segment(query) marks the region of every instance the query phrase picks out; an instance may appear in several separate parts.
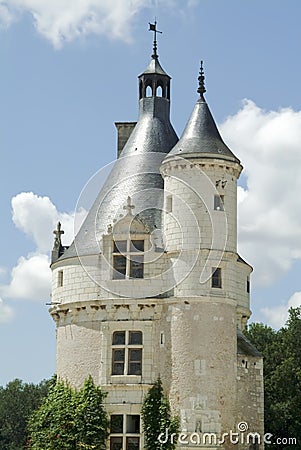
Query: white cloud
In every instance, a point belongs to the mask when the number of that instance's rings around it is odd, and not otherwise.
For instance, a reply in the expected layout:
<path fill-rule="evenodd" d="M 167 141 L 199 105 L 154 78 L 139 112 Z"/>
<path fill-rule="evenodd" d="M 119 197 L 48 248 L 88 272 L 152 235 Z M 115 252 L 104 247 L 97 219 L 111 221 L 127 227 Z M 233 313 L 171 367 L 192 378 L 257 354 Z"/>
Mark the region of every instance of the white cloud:
<path fill-rule="evenodd" d="M 261 308 L 261 311 L 266 318 L 269 325 L 278 329 L 285 325 L 288 318 L 288 310 L 291 308 L 301 307 L 301 292 L 295 292 L 288 301 L 286 305 L 279 305 L 272 307 Z"/>
<path fill-rule="evenodd" d="M 14 315 L 14 313 L 13 309 L 9 306 L 5 305 L 2 299 L 0 297 L 0 323 L 5 323 L 9 322 L 13 319 Z"/>
<path fill-rule="evenodd" d="M 300 244 L 301 240 L 301 181 L 300 173 L 301 161 L 301 112 L 295 112 L 290 108 L 282 109 L 278 111 L 264 111 L 251 101 L 246 100 L 238 113 L 230 117 L 222 124 L 221 129 L 224 139 L 237 156 L 241 159 L 245 167 L 244 173 L 247 180 L 247 189 L 240 188 L 238 192 L 239 204 L 238 212 L 239 232 L 239 247 L 241 254 L 255 267 L 254 276 L 255 282 L 262 285 L 269 285 L 290 269 L 294 260 L 301 258 Z"/>
<path fill-rule="evenodd" d="M 53 232 L 57 225 L 57 221 L 61 221 L 64 232 L 62 239 L 64 245 L 69 245 L 72 241 L 74 237 L 74 213 L 60 213 L 48 197 L 42 197 L 30 192 L 24 192 L 13 197 L 12 201 L 13 221 L 18 228 L 33 239 L 37 247 L 37 252 L 42 253 L 49 253 L 52 247 L 54 237 Z M 79 218 L 84 218 L 87 212 L 81 209 L 77 214 L 77 223 Z"/>
<path fill-rule="evenodd" d="M 133 0 L 129 1 L 121 0 L 14 0 L 0 0 L 0 19 L 2 23 L 8 26 L 24 13 L 30 14 L 39 33 L 52 42 L 55 47 L 59 47 L 64 43 L 89 34 L 103 34 L 110 38 L 131 41 L 131 31 L 133 18 L 142 10 L 146 8 L 152 9 L 159 4 L 169 9 L 173 4 L 173 10 L 177 10 L 175 3 L 180 7 L 181 2 L 173 0 Z M 187 0 L 188 7 L 198 4 L 198 0 Z"/>
<path fill-rule="evenodd" d="M 48 299 L 50 295 L 51 279 L 51 271 L 49 267 L 50 262 L 48 256 L 43 254 L 38 254 L 28 257 L 20 257 L 16 266 L 12 269 L 11 276 L 11 281 L 9 285 L 1 287 L 1 292 L 3 296 L 10 298 L 34 300 L 40 300 L 44 301 Z"/>
<path fill-rule="evenodd" d="M 12 205 L 13 221 L 18 228 L 33 239 L 36 247 L 35 251 L 25 257 L 21 256 L 16 265 L 11 272 L 11 279 L 9 284 L 1 287 L 0 291 L 3 296 L 9 298 L 36 300 L 40 300 L 44 301 L 49 299 L 51 279 L 50 261 L 49 257 L 54 239 L 53 231 L 56 227 L 58 221 L 62 222 L 62 228 L 64 232 L 62 239 L 63 245 L 69 245 L 72 241 L 74 237 L 74 213 L 60 213 L 48 197 L 42 197 L 30 192 L 23 192 L 12 198 Z M 83 220 L 87 213 L 82 209 L 77 214 L 77 221 Z M 0 268 L 0 275 L 4 269 Z"/>
<path fill-rule="evenodd" d="M 58 217 L 58 213 L 55 207 L 48 197 L 41 197 L 31 192 L 24 192 L 17 195 L 12 199 L 13 221 L 17 227 L 32 238 L 36 244 L 39 251 L 44 252 L 50 250 L 53 237 L 52 232 L 55 226 Z"/>

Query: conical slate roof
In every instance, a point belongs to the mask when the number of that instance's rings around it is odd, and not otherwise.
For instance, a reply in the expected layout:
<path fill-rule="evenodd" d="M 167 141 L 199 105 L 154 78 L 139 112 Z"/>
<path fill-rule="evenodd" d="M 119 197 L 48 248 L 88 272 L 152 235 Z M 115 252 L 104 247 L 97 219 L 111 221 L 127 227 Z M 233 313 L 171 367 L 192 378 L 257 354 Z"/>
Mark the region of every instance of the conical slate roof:
<path fill-rule="evenodd" d="M 192 113 L 183 133 L 179 141 L 171 151 L 168 156 L 174 155 L 187 156 L 194 154 L 200 154 L 220 158 L 227 157 L 239 162 L 238 159 L 224 142 L 218 130 L 207 103 L 202 96 L 197 102 Z"/>
<path fill-rule="evenodd" d="M 197 91 L 200 93 L 200 97 L 197 102 L 182 135 L 180 139 L 168 156 L 174 155 L 185 156 L 191 156 L 194 154 L 201 154 L 204 156 L 218 158 L 229 158 L 238 162 L 238 159 L 224 142 L 219 132 L 204 96 L 206 90 L 204 84 L 204 74 L 202 64 L 199 78 L 199 87 Z"/>
<path fill-rule="evenodd" d="M 166 76 L 170 78 L 169 76 L 164 70 L 160 64 L 160 63 L 157 56 L 156 58 L 152 58 L 148 66 L 145 70 L 142 75 L 145 74 L 157 74 Z"/>
<path fill-rule="evenodd" d="M 101 251 L 100 245 L 102 235 L 107 233 L 107 228 L 111 226 L 125 214 L 124 208 L 129 195 L 135 208 L 133 214 L 138 214 L 150 231 L 161 228 L 161 211 L 163 207 L 163 180 L 159 170 L 161 163 L 164 158 L 177 142 L 178 138 L 170 122 L 169 115 L 170 103 L 168 97 L 157 97 L 155 92 L 150 98 L 143 94 L 139 101 L 139 119 L 119 157 L 114 164 L 96 199 L 74 241 L 60 258 L 60 260 L 76 256 L 82 256 L 96 254 Z M 150 70 L 149 77 L 155 80 L 161 75 L 170 78 L 162 69 L 157 59 L 153 59 L 146 70 Z"/>

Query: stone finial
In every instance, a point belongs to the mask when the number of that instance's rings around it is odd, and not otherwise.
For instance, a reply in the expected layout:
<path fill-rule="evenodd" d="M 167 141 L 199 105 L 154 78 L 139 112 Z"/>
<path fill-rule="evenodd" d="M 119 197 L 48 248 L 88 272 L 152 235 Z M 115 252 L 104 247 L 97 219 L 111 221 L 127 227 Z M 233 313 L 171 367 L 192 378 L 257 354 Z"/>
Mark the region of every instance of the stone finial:
<path fill-rule="evenodd" d="M 204 80 L 205 80 L 204 72 L 203 67 L 203 61 L 201 61 L 201 63 L 199 75 L 198 79 L 199 83 L 199 87 L 198 87 L 197 91 L 200 95 L 201 98 L 203 98 L 203 95 L 206 91 Z"/>
<path fill-rule="evenodd" d="M 135 206 L 131 204 L 131 198 L 129 195 L 127 199 L 127 204 L 122 208 L 125 210 L 126 210 L 128 215 L 132 215 L 132 209 L 136 208 L 135 207 Z"/>
<path fill-rule="evenodd" d="M 65 233 L 64 232 L 61 228 L 61 223 L 59 222 L 58 221 L 56 230 L 53 231 L 53 234 L 55 234 L 54 245 L 54 247 L 55 249 L 60 247 L 62 245 L 61 240 L 61 235 Z"/>
<path fill-rule="evenodd" d="M 61 239 L 61 235 L 65 233 L 64 232 L 61 228 L 61 223 L 59 222 L 58 221 L 56 230 L 53 231 L 54 236 L 55 235 L 53 248 L 52 250 L 51 261 L 52 263 L 56 261 L 63 253 L 64 251 L 67 247 L 63 247 L 62 244 Z"/>

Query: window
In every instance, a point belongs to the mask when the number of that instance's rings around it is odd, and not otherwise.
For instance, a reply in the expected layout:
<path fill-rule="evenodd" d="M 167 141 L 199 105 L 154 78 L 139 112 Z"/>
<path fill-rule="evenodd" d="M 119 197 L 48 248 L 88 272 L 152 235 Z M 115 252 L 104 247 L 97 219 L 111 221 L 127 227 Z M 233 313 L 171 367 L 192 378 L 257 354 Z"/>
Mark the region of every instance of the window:
<path fill-rule="evenodd" d="M 149 84 L 146 88 L 146 95 L 144 96 L 148 97 L 152 97 L 153 93 L 152 88 Z"/>
<path fill-rule="evenodd" d="M 166 198 L 166 211 L 170 213 L 171 211 L 172 213 L 172 196 L 170 195 L 169 194 Z"/>
<path fill-rule="evenodd" d="M 58 271 L 58 284 L 57 282 L 58 287 L 62 287 L 63 285 L 63 271 L 61 270 L 62 271 Z"/>
<path fill-rule="evenodd" d="M 142 331 L 116 331 L 113 333 L 112 344 L 112 375 L 142 375 Z"/>
<path fill-rule="evenodd" d="M 224 211 L 224 195 L 214 195 L 214 210 L 220 211 Z"/>
<path fill-rule="evenodd" d="M 111 415 L 110 428 L 110 450 L 139 450 L 140 442 L 140 415 L 135 415 L 115 414 Z"/>
<path fill-rule="evenodd" d="M 117 240 L 113 242 L 113 279 L 143 278 L 144 274 L 144 239 L 133 239 L 131 240 Z"/>
<path fill-rule="evenodd" d="M 222 288 L 222 277 L 221 268 L 212 268 L 212 273 L 211 286 L 214 288 Z"/>
<path fill-rule="evenodd" d="M 247 278 L 246 287 L 247 293 L 250 293 L 250 280 L 248 276 Z"/>

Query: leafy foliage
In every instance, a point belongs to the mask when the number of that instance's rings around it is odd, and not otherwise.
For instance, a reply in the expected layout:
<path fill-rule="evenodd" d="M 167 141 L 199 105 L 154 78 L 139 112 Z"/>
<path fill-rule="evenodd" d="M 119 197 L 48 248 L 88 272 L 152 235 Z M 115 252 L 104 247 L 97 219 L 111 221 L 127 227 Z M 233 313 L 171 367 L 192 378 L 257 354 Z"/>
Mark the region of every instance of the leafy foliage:
<path fill-rule="evenodd" d="M 87 449 L 104 450 L 106 441 L 108 434 L 108 419 L 103 406 L 103 401 L 105 396 L 100 387 L 95 386 L 91 376 L 85 382 L 83 387 L 78 392 L 74 390 L 66 383 L 59 381 L 51 388 L 45 401 L 38 410 L 34 412 L 29 423 L 29 431 L 30 437 L 29 448 L 33 450 L 68 450 Z"/>
<path fill-rule="evenodd" d="M 107 415 L 104 409 L 103 402 L 106 396 L 106 394 L 102 391 L 100 387 L 95 387 L 92 377 L 90 376 L 85 382 L 83 387 L 79 392 L 77 396 L 76 414 L 77 434 L 77 439 L 79 443 L 81 443 L 83 448 L 94 448 L 98 450 L 106 450 L 106 440 L 108 436 L 108 431 L 109 423 Z"/>
<path fill-rule="evenodd" d="M 262 324 L 252 324 L 246 333 L 247 337 L 251 340 L 264 357 L 265 410 L 265 429 L 267 433 L 272 433 L 274 437 L 287 438 L 296 438 L 300 446 L 301 442 L 301 351 L 301 308 L 292 308 L 289 312 L 289 317 L 286 326 L 277 331 Z M 268 447 L 272 449 L 282 450 L 296 447 L 295 445 L 291 446 L 279 445 L 275 444 Z"/>
<path fill-rule="evenodd" d="M 39 407 L 47 395 L 49 387 L 54 381 L 54 379 L 42 382 L 37 385 L 30 383 L 25 383 L 18 379 L 15 379 L 7 384 L 6 387 L 0 387 L 0 446 L 1 450 L 22 450 L 25 446 L 27 438 L 27 422 L 29 417 L 36 408 Z"/>
<path fill-rule="evenodd" d="M 162 432 L 164 437 L 167 429 L 170 437 L 174 432 L 177 436 L 179 429 L 179 417 L 171 417 L 170 407 L 169 402 L 164 393 L 161 380 L 159 378 L 149 391 L 144 400 L 142 407 L 142 417 L 144 434 L 145 450 L 173 450 L 176 445 L 176 438 L 173 444 L 169 438 L 166 443 L 162 443 L 157 439 Z"/>

